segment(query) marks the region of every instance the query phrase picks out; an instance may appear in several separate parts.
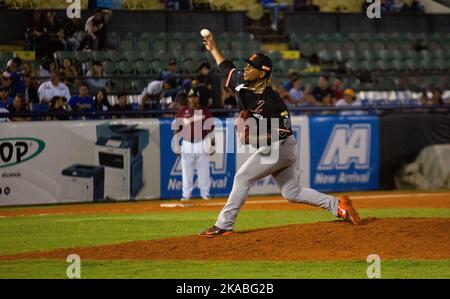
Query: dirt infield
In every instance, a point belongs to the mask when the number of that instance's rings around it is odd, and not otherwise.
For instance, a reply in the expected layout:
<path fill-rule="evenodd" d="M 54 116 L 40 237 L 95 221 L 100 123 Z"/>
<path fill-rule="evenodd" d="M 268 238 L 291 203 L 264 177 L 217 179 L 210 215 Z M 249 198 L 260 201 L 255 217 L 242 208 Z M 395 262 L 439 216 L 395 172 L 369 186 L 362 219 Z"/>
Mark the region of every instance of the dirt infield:
<path fill-rule="evenodd" d="M 227 200 L 223 198 L 206 201 L 197 200 L 191 201 L 193 205 L 188 207 L 181 207 L 167 208 L 161 207 L 162 201 L 148 201 L 132 202 L 89 204 L 82 204 L 39 207 L 5 208 L 0 208 L 0 217 L 15 217 L 37 215 L 84 214 L 97 214 L 101 213 L 122 214 L 130 214 L 154 212 L 181 212 L 204 211 L 217 211 L 221 209 Z M 357 208 L 450 208 L 450 192 L 431 193 L 403 192 L 399 193 L 395 192 L 361 192 L 352 194 L 351 198 Z M 288 202 L 280 196 L 250 196 L 242 210 L 312 210 L 317 208 L 304 205 L 294 204 Z M 179 203 L 179 201 L 164 201 L 164 203 Z"/>
<path fill-rule="evenodd" d="M 355 226 L 339 221 L 326 222 L 296 225 L 239 232 L 227 237 L 219 237 L 211 239 L 198 236 L 193 236 L 147 241 L 132 242 L 119 244 L 80 248 L 61 249 L 44 252 L 25 253 L 12 256 L 2 256 L 0 260 L 31 259 L 64 259 L 70 254 L 76 253 L 83 259 L 110 260 L 183 260 L 267 261 L 328 260 L 365 260 L 369 254 L 377 254 L 383 259 L 450 259 L 450 219 L 444 218 L 391 218 L 379 219 L 365 219 L 361 225 Z"/>

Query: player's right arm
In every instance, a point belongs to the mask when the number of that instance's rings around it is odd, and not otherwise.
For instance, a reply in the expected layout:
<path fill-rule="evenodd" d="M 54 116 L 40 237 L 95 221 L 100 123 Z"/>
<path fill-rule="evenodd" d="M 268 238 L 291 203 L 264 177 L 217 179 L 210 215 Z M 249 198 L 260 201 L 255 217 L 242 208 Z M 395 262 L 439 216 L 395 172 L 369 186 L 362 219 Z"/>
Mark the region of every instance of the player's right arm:
<path fill-rule="evenodd" d="M 225 86 L 233 90 L 234 91 L 236 86 L 240 84 L 244 83 L 244 80 L 242 71 L 238 71 L 235 65 L 229 60 L 224 57 L 219 50 L 215 41 L 212 34 L 202 39 L 206 49 L 210 52 L 214 59 L 217 64 L 226 77 Z"/>

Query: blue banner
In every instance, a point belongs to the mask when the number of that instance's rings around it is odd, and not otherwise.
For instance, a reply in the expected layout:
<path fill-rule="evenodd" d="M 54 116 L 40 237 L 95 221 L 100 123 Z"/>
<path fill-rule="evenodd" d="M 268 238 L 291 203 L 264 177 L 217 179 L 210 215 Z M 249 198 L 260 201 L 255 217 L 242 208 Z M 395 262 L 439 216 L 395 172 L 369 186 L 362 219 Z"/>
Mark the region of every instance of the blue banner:
<path fill-rule="evenodd" d="M 312 116 L 309 118 L 310 128 L 310 155 L 311 159 L 310 170 L 310 175 L 311 187 L 320 191 L 333 191 L 366 190 L 378 189 L 379 185 L 379 121 L 377 116 Z"/>
<path fill-rule="evenodd" d="M 219 125 L 216 121 L 215 135 L 216 141 L 216 153 L 210 157 L 211 188 L 210 193 L 211 197 L 215 197 L 228 196 L 231 190 L 236 169 L 236 156 L 234 152 L 226 149 L 228 147 L 233 146 L 235 140 L 233 122 L 226 123 L 224 119 Z M 172 198 L 182 198 L 182 183 L 181 156 L 177 155 L 172 151 L 171 144 L 173 133 L 171 126 L 173 119 L 162 119 L 160 122 L 160 137 L 161 165 L 160 169 L 161 179 L 161 198 L 165 199 Z M 200 190 L 196 187 L 192 194 L 192 198 L 200 197 Z M 197 186 L 197 174 L 194 177 L 195 186 Z M 233 152 L 227 155 L 226 152 Z M 221 151 L 218 147 L 222 147 Z"/>

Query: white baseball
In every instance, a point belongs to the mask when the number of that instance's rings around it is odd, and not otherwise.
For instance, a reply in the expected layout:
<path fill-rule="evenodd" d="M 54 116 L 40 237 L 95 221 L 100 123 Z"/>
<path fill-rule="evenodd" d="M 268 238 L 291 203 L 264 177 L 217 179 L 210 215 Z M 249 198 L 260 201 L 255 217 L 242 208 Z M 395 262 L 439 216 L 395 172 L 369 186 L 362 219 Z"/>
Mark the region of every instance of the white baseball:
<path fill-rule="evenodd" d="M 211 33 L 208 29 L 202 29 L 200 32 L 200 34 L 201 36 L 206 38 L 207 37 L 212 34 Z"/>

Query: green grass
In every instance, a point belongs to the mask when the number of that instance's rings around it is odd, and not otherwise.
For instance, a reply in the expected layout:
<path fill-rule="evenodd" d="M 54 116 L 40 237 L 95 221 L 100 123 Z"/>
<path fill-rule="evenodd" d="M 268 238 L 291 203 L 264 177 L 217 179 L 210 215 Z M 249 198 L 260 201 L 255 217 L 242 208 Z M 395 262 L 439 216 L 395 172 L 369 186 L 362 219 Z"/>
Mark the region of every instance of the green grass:
<path fill-rule="evenodd" d="M 344 278 L 367 278 L 366 273 L 368 265 L 365 261 L 308 262 L 212 262 L 208 263 L 196 261 L 81 261 L 81 278 L 230 278 Z M 381 260 L 381 278 L 450 278 L 450 260 L 431 261 L 391 260 Z M 50 261 L 40 260 L 38 261 L 16 261 L 0 262 L 0 278 L 66 278 L 66 269 L 69 264 L 64 261 Z"/>
<path fill-rule="evenodd" d="M 123 215 L 104 215 L 100 214 L 90 215 L 58 215 L 0 218 L 0 255 L 12 254 L 22 252 L 82 246 L 92 246 L 102 244 L 120 243 L 129 241 L 157 239 L 196 234 L 202 229 L 212 225 L 216 219 L 218 212 L 152 213 L 145 214 Z M 320 210 L 312 211 L 243 211 L 237 220 L 236 230 L 244 230 L 285 225 L 297 223 L 308 223 L 320 221 L 330 221 L 335 219 L 329 212 Z M 360 212 L 363 217 L 450 217 L 450 209 L 364 209 Z"/>
<path fill-rule="evenodd" d="M 175 212 L 161 213 L 152 212 L 144 214 L 119 215 L 115 214 L 27 216 L 21 217 L 0 218 L 0 255 L 39 250 L 118 243 L 130 241 L 157 239 L 195 234 L 201 229 L 212 225 L 216 220 L 217 212 Z M 101 261 L 87 260 L 82 262 L 82 278 L 89 278 L 366 278 L 367 265 L 365 261 L 306 262 L 212 262 L 190 261 Z M 238 219 L 235 230 L 243 230 L 322 221 L 336 220 L 329 212 L 321 210 L 299 211 L 286 211 L 242 211 Z M 391 260 L 382 260 L 382 278 L 450 278 L 450 260 L 429 261 Z M 64 261 L 48 260 L 26 260 L 24 261 L 0 261 L 0 278 L 64 278 L 68 264 Z M 450 218 L 450 209 L 418 208 L 416 209 L 364 209 L 360 211 L 362 217 L 439 217 Z"/>

